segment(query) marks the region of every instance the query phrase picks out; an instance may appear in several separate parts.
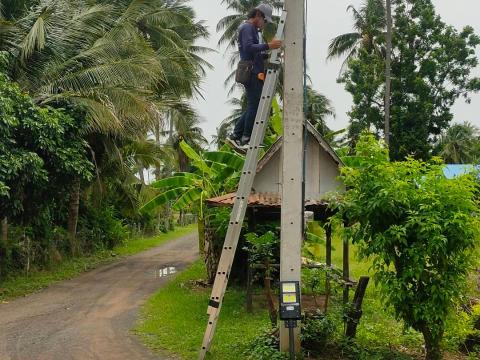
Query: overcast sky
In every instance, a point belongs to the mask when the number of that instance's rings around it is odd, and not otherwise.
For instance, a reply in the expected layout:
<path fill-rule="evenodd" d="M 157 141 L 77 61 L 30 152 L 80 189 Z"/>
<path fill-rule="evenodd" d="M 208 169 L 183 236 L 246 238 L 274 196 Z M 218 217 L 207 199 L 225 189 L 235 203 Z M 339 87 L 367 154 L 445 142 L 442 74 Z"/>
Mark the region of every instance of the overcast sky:
<path fill-rule="evenodd" d="M 329 40 L 338 35 L 352 30 L 352 14 L 346 12 L 347 6 L 351 4 L 357 7 L 361 4 L 362 0 L 309 0 L 307 37 L 308 41 L 307 52 L 308 70 L 315 89 L 324 94 L 332 101 L 337 114 L 336 118 L 329 118 L 327 122 L 330 128 L 336 130 L 344 128 L 348 125 L 348 118 L 346 112 L 351 108 L 351 96 L 343 89 L 343 85 L 336 82 L 342 60 L 325 62 Z M 218 52 L 207 55 L 206 59 L 214 66 L 214 70 L 209 72 L 202 86 L 205 99 L 199 99 L 195 101 L 195 105 L 204 121 L 202 125 L 205 134 L 210 141 L 220 123 L 230 112 L 232 108 L 226 104 L 228 99 L 226 90 L 223 85 L 224 80 L 230 71 L 227 64 L 227 59 L 224 55 L 225 48 L 217 48 L 217 43 L 219 36 L 216 32 L 216 23 L 227 13 L 220 0 L 190 0 L 199 19 L 205 20 L 211 35 L 209 41 L 202 44 L 214 49 Z M 480 0 L 433 0 L 438 12 L 446 23 L 454 26 L 459 29 L 467 25 L 473 26 L 480 35 Z M 469 121 L 480 127 L 480 94 L 474 94 L 472 98 L 472 104 L 465 104 L 460 98 L 454 108 L 455 122 Z M 480 68 L 476 68 L 475 74 L 480 77 Z M 480 58 L 480 48 L 477 53 Z"/>

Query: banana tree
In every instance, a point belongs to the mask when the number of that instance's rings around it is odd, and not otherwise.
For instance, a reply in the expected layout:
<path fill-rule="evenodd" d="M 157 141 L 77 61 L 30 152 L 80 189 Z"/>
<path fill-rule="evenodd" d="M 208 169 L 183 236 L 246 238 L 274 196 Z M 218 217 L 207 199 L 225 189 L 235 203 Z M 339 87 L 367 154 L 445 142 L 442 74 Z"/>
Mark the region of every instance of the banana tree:
<path fill-rule="evenodd" d="M 199 252 L 203 255 L 205 244 L 205 223 L 204 208 L 206 199 L 224 194 L 235 189 L 238 183 L 239 178 L 244 162 L 244 158 L 236 153 L 228 152 L 226 148 L 222 148 L 221 151 L 207 152 L 202 154 L 197 152 L 183 140 L 180 145 L 184 153 L 190 160 L 192 166 L 196 169 L 193 173 L 182 172 L 173 174 L 173 176 L 156 181 L 150 186 L 161 191 L 161 192 L 143 206 L 139 211 L 146 212 L 150 212 L 163 205 L 172 202 L 174 210 L 178 211 L 187 209 L 191 209 L 197 212 L 198 218 Z"/>

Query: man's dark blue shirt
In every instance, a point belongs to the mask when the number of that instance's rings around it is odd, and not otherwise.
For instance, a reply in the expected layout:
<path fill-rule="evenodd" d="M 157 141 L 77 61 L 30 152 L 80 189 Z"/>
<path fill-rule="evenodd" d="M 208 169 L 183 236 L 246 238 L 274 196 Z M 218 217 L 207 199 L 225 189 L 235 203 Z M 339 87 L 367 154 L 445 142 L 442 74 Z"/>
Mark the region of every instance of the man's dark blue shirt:
<path fill-rule="evenodd" d="M 269 49 L 268 44 L 260 44 L 259 36 L 257 28 L 253 24 L 246 22 L 239 27 L 239 48 L 241 61 L 242 60 L 254 61 L 253 74 L 264 73 L 264 58 L 262 52 L 263 52 Z"/>

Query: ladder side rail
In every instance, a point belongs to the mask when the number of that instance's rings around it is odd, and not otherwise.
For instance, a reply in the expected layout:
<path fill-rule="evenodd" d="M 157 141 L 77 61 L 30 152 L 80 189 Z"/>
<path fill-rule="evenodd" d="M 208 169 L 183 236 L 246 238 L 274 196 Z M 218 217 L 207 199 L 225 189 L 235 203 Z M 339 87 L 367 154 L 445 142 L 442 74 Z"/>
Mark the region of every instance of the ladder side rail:
<path fill-rule="evenodd" d="M 232 265 L 232 261 L 227 261 L 231 258 L 234 257 L 247 207 L 248 207 L 248 198 L 250 194 L 254 179 L 258 162 L 258 157 L 260 149 L 259 144 L 261 140 L 257 142 L 254 140 L 263 139 L 268 122 L 264 117 L 269 115 L 272 99 L 271 92 L 275 90 L 276 85 L 278 82 L 278 70 L 269 70 L 270 74 L 267 74 L 266 82 L 262 99 L 263 104 L 261 104 L 255 125 L 258 129 L 248 152 L 246 161 L 243 169 L 241 178 L 230 220 L 229 228 L 228 228 L 212 292 L 211 300 L 217 302 L 222 298 L 223 293 L 222 288 L 224 287 L 216 283 L 221 284 L 225 281 L 228 281 L 228 276 Z"/>
<path fill-rule="evenodd" d="M 230 219 L 230 223 L 227 232 L 212 292 L 211 301 L 218 302 L 223 296 L 221 286 L 216 286 L 218 275 L 221 279 L 221 282 L 228 281 L 228 277 L 233 261 L 225 268 L 223 265 L 222 258 L 227 258 L 234 257 L 247 207 L 248 207 L 248 198 L 252 188 L 258 162 L 258 157 L 260 149 L 260 145 L 263 140 L 267 125 L 273 99 L 279 77 L 280 49 L 272 51 L 270 59 L 271 68 L 267 69 L 267 74 L 259 105 L 254 125 L 254 130 L 242 172 L 240 181 Z M 284 30 L 287 13 L 283 10 L 279 23 L 277 31 L 276 38 L 284 39 Z M 228 252 L 224 255 L 224 251 Z"/>
<path fill-rule="evenodd" d="M 229 274 L 232 266 L 244 216 L 247 208 L 249 191 L 243 200 L 238 198 L 238 193 L 235 204 L 239 204 L 237 208 L 232 211 L 231 221 L 241 218 L 238 224 L 230 224 L 227 233 L 213 288 L 207 312 L 209 319 L 207 327 L 200 352 L 199 359 L 204 359 L 210 347 L 216 327 L 219 315 L 223 302 L 223 297 L 227 288 Z M 270 80 L 274 83 L 274 90 L 278 81 L 278 70 L 271 72 Z M 241 176 L 247 178 L 252 178 L 251 183 L 245 183 L 246 187 L 251 189 L 253 182 L 254 174 L 246 175 Z M 259 132 L 264 135 L 266 128 L 266 122 L 259 125 Z M 259 150 L 250 153 L 256 153 L 257 159 Z M 236 214 L 235 210 L 241 212 Z M 270 110 L 268 107 L 267 115 Z M 241 203 L 246 205 L 240 205 Z"/>
<path fill-rule="evenodd" d="M 209 320 L 198 359 L 204 359 L 210 347 L 216 327 L 223 300 L 228 282 L 229 273 L 233 264 L 235 254 L 245 215 L 248 205 L 248 198 L 250 194 L 257 168 L 260 145 L 263 140 L 268 123 L 271 107 L 279 77 L 280 54 L 282 50 L 278 49 L 271 52 L 270 63 L 260 101 L 254 125 L 253 133 L 240 180 L 239 186 L 230 219 L 230 223 L 227 232 L 207 312 L 209 316 Z M 284 39 L 284 29 L 287 13 L 283 10 L 277 31 L 276 38 L 280 39 Z"/>

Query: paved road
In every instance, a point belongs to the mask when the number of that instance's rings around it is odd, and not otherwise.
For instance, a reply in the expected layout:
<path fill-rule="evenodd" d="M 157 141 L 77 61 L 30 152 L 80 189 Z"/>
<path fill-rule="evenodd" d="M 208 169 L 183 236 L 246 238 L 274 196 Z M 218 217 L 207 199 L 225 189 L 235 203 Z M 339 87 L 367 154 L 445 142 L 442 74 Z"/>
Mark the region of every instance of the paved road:
<path fill-rule="evenodd" d="M 148 251 L 99 268 L 71 280 L 58 283 L 39 293 L 4 304 L 0 304 L 0 360 L 88 360 L 92 359 L 111 360 L 156 360 L 165 358 L 146 349 L 130 331 L 136 321 L 139 308 L 150 295 L 168 281 L 169 277 L 158 277 L 158 270 L 172 266 L 180 270 L 193 262 L 198 256 L 196 235 L 192 234 Z"/>

